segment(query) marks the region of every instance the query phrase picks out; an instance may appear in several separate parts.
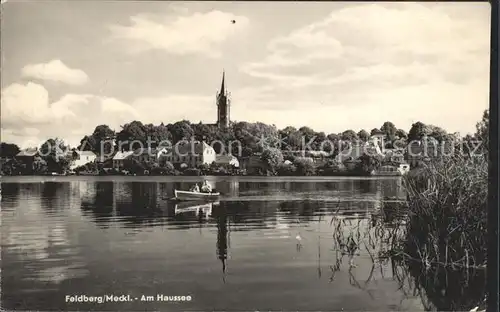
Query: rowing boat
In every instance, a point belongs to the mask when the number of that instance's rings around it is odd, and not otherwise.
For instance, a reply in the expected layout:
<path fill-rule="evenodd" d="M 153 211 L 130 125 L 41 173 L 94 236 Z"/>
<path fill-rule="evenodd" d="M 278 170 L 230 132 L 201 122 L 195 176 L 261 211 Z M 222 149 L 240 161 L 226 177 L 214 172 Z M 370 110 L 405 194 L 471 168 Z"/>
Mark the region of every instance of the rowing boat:
<path fill-rule="evenodd" d="M 210 193 L 196 192 L 186 191 L 176 190 L 174 191 L 175 195 L 175 199 L 177 200 L 184 201 L 215 201 L 219 199 L 220 193 L 218 192 Z"/>

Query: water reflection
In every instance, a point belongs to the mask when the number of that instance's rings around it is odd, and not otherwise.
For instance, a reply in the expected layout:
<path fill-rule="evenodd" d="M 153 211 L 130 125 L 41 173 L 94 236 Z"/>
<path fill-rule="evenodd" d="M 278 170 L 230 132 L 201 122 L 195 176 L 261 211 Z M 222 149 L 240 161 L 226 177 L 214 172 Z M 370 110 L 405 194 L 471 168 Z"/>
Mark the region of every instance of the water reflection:
<path fill-rule="evenodd" d="M 212 211 L 214 206 L 220 205 L 220 202 L 209 203 L 189 202 L 181 202 L 179 203 L 175 203 L 175 216 L 188 216 L 200 220 L 207 219 L 212 216 Z"/>
<path fill-rule="evenodd" d="M 430 276 L 420 277 L 417 273 L 426 270 L 406 263 L 399 263 L 386 255 L 392 247 L 389 232 L 405 212 L 399 198 L 404 198 L 398 180 L 272 181 L 251 181 L 226 178 L 210 181 L 223 195 L 218 203 L 175 202 L 168 201 L 175 189 L 187 189 L 193 181 L 86 181 L 2 184 L 2 291 L 2 302 L 6 308 L 29 310 L 95 310 L 95 305 L 66 305 L 60 301 L 66 293 L 123 292 L 142 293 L 175 291 L 194 294 L 196 300 L 182 306 L 184 310 L 233 310 L 237 307 L 247 310 L 402 310 L 423 310 L 422 304 L 444 311 L 464 307 L 482 294 L 480 273 L 470 272 L 466 287 L 460 286 L 465 280 L 435 270 L 436 281 L 430 283 Z M 140 303 L 101 305 L 101 310 L 141 310 L 146 307 Z M 152 303 L 146 309 L 163 310 L 169 308 L 164 303 Z M 23 296 L 24 292 L 34 288 L 41 296 Z M 404 268 L 407 279 L 398 278 Z"/>
<path fill-rule="evenodd" d="M 228 218 L 227 211 L 225 207 L 218 207 L 214 216 L 216 218 L 217 226 L 217 244 L 216 253 L 218 258 L 222 264 L 223 280 L 225 283 L 226 263 L 228 252 Z"/>

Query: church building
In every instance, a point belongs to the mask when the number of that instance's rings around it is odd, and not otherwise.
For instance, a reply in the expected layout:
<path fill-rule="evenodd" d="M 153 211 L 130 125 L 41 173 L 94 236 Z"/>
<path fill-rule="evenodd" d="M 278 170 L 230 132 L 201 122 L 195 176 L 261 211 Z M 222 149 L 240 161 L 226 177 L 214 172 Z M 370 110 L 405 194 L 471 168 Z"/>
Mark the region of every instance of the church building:
<path fill-rule="evenodd" d="M 221 129 L 225 129 L 229 127 L 230 119 L 230 93 L 227 92 L 225 88 L 225 72 L 223 72 L 221 87 L 220 91 L 216 94 L 217 114 L 217 126 Z"/>

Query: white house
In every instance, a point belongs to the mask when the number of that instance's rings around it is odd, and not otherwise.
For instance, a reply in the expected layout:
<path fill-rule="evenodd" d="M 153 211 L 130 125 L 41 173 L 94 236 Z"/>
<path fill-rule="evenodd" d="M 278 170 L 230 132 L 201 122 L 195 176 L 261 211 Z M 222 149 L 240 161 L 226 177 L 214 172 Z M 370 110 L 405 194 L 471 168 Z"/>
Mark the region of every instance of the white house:
<path fill-rule="evenodd" d="M 160 148 L 141 148 L 134 150 L 132 154 L 132 158 L 140 162 L 147 162 L 149 161 L 158 162 L 161 157 L 167 155 L 169 151 L 166 147 L 162 147 Z"/>
<path fill-rule="evenodd" d="M 229 165 L 238 168 L 239 166 L 239 162 L 238 160 L 235 156 L 231 155 L 217 155 L 216 158 L 215 163 L 219 165 Z"/>
<path fill-rule="evenodd" d="M 70 169 L 74 169 L 78 167 L 82 166 L 88 163 L 93 162 L 95 161 L 97 157 L 95 153 L 91 151 L 83 151 L 75 150 L 73 153 L 73 158 L 72 163 L 70 167 Z"/>
<path fill-rule="evenodd" d="M 132 161 L 132 157 L 134 153 L 133 151 L 126 151 L 124 152 L 117 152 L 114 156 L 112 162 L 113 160 L 113 168 L 118 170 L 124 167 L 127 163 Z"/>
<path fill-rule="evenodd" d="M 216 153 L 214 149 L 209 145 L 204 142 L 188 142 L 184 143 L 180 142 L 169 149 L 168 153 L 162 153 L 162 158 L 171 163 L 180 165 L 184 164 L 190 167 L 194 167 L 199 166 L 205 164 L 209 165 L 216 161 Z"/>

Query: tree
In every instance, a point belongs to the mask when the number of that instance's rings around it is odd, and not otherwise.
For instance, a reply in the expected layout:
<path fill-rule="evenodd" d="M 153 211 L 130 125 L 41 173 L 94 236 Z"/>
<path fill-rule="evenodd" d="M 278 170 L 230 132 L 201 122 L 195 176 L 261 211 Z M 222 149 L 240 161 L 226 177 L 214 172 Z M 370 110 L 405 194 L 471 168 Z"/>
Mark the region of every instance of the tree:
<path fill-rule="evenodd" d="M 260 158 L 262 162 L 266 164 L 270 172 L 274 174 L 278 168 L 283 162 L 284 161 L 282 153 L 279 149 L 273 148 L 266 148 L 262 153 Z"/>
<path fill-rule="evenodd" d="M 363 129 L 359 131 L 357 135 L 358 135 L 359 139 L 365 142 L 369 141 L 370 135 L 366 130 Z"/>
<path fill-rule="evenodd" d="M 352 130 L 347 130 L 342 133 L 342 140 L 347 141 L 353 142 L 354 141 L 358 139 L 357 133 Z"/>
<path fill-rule="evenodd" d="M 395 135 L 401 139 L 406 139 L 408 138 L 408 134 L 402 129 L 398 129 L 395 134 Z"/>
<path fill-rule="evenodd" d="M 140 144 L 145 145 L 147 141 L 147 130 L 145 126 L 139 121 L 133 121 L 130 123 L 128 123 L 122 126 L 122 130 L 116 134 L 116 139 L 120 150 L 124 150 L 126 151 L 133 150 L 140 147 Z"/>
<path fill-rule="evenodd" d="M 113 141 L 115 137 L 115 132 L 107 125 L 98 125 L 90 136 L 86 136 L 80 141 L 80 145 L 78 147 L 79 150 L 92 151 L 98 155 L 101 155 L 105 153 L 109 154 L 113 148 Z M 101 143 L 103 150 L 101 152 Z"/>
<path fill-rule="evenodd" d="M 373 172 L 371 171 L 378 169 L 381 165 L 382 160 L 381 156 L 377 156 L 364 154 L 358 158 L 358 162 L 359 161 L 356 165 L 355 170 L 358 174 L 365 175 L 369 175 Z"/>
<path fill-rule="evenodd" d="M 300 133 L 300 141 L 301 139 L 300 145 L 301 143 L 301 149 L 302 149 L 306 146 L 302 146 L 302 142 L 305 142 L 305 144 L 316 138 L 316 132 L 312 129 L 309 127 L 304 126 L 300 128 L 299 128 L 298 132 Z"/>
<path fill-rule="evenodd" d="M 371 136 L 382 134 L 384 133 L 379 129 L 375 128 L 373 128 L 370 133 Z"/>
<path fill-rule="evenodd" d="M 0 156 L 3 157 L 13 158 L 15 156 L 20 152 L 20 147 L 15 144 L 11 144 L 3 142 L 1 142 L 0 145 Z"/>
<path fill-rule="evenodd" d="M 444 142 L 448 134 L 447 133 L 445 130 L 439 127 L 432 125 L 428 125 L 427 127 L 429 134 L 427 135 L 434 138 L 439 142 Z"/>
<path fill-rule="evenodd" d="M 33 170 L 35 174 L 41 174 L 46 173 L 48 169 L 47 164 L 47 162 L 43 159 L 39 157 L 36 157 L 33 163 Z"/>
<path fill-rule="evenodd" d="M 392 139 L 395 136 L 397 129 L 393 123 L 389 121 L 386 121 L 382 126 L 380 129 L 382 133 L 386 135 L 387 137 Z"/>
<path fill-rule="evenodd" d="M 431 132 L 428 126 L 423 123 L 419 121 L 413 124 L 408 134 L 408 141 L 420 140 L 423 136 L 428 136 Z"/>
<path fill-rule="evenodd" d="M 150 138 L 151 142 L 151 147 L 154 148 L 160 146 L 158 145 L 163 145 L 163 146 L 167 145 L 172 145 L 172 135 L 166 126 L 162 123 L 158 126 L 156 126 L 152 124 L 145 125 L 145 127 L 147 138 Z"/>
<path fill-rule="evenodd" d="M 58 138 L 53 139 L 51 138 L 46 141 L 41 145 L 40 150 L 40 156 L 46 163 L 48 171 L 53 172 L 57 172 L 61 173 L 69 169 L 70 162 L 67 155 L 67 151 L 69 151 L 69 146 L 65 145 L 63 140 Z"/>
<path fill-rule="evenodd" d="M 483 147 L 485 151 L 487 151 L 489 146 L 489 110 L 485 110 L 482 117 L 481 121 L 476 124 L 476 133 L 475 135 L 478 140 L 482 141 L 482 147 Z"/>
<path fill-rule="evenodd" d="M 215 126 L 211 125 L 204 124 L 200 122 L 199 124 L 193 124 L 192 127 L 194 134 L 195 139 L 198 141 L 212 142 L 216 139 L 217 131 L 218 130 Z"/>
<path fill-rule="evenodd" d="M 315 167 L 314 162 L 312 158 L 306 157 L 296 157 L 294 161 L 294 166 L 296 167 L 296 171 L 298 175 L 307 176 L 311 176 L 315 174 Z"/>

